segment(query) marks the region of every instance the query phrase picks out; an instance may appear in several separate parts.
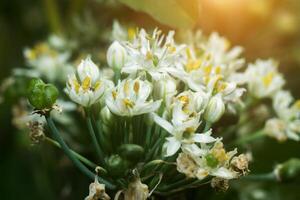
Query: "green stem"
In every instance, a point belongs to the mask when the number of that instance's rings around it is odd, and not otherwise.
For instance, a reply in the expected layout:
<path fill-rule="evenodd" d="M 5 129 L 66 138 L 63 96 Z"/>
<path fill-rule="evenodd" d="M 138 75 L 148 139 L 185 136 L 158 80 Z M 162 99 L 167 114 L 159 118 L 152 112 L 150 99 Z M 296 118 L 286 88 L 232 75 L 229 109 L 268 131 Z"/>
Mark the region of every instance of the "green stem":
<path fill-rule="evenodd" d="M 233 144 L 238 145 L 243 145 L 245 144 L 261 138 L 265 136 L 264 130 L 262 130 L 264 129 L 260 130 L 245 137 L 243 137 L 234 142 Z"/>
<path fill-rule="evenodd" d="M 208 131 L 211 127 L 212 123 L 208 122 L 206 122 L 204 130 L 204 132 Z"/>
<path fill-rule="evenodd" d="M 241 178 L 241 180 L 257 181 L 275 181 L 279 180 L 277 179 L 275 174 L 272 172 L 268 173 L 262 174 L 255 174 L 246 176 Z"/>
<path fill-rule="evenodd" d="M 60 33 L 62 31 L 61 20 L 60 22 L 60 17 L 56 0 L 44 0 L 44 4 L 47 17 L 51 31 L 55 33 Z"/>
<path fill-rule="evenodd" d="M 94 169 L 98 166 L 97 165 L 83 156 L 76 152 L 72 150 L 71 149 L 71 153 L 82 162 L 88 166 Z M 61 145 L 56 141 L 48 137 L 45 138 L 45 139 L 48 143 L 53 145 L 61 149 L 62 149 Z"/>
<path fill-rule="evenodd" d="M 204 180 L 196 180 L 191 183 L 184 186 L 176 189 L 170 190 L 167 192 L 163 192 L 159 191 L 153 192 L 160 195 L 167 196 L 172 195 L 172 194 L 180 192 L 184 190 L 193 188 L 197 188 L 203 185 L 210 183 L 210 181 L 204 182 L 202 181 Z"/>
<path fill-rule="evenodd" d="M 93 180 L 94 179 L 96 175 L 92 172 L 75 157 L 72 153 L 72 152 L 64 141 L 62 137 L 60 135 L 51 117 L 49 116 L 45 116 L 47 123 L 50 129 L 53 136 L 53 138 L 55 138 L 60 145 L 62 149 L 67 156 L 81 172 Z M 108 188 L 112 190 L 116 189 L 116 186 L 108 181 L 98 176 L 99 181 L 105 184 L 107 187 Z"/>
<path fill-rule="evenodd" d="M 90 114 L 88 111 L 87 114 L 88 112 L 86 122 L 87 122 L 88 130 L 90 135 L 92 139 L 93 144 L 96 149 L 97 154 L 100 158 L 102 165 L 104 162 L 104 157 L 103 153 L 100 148 L 99 144 L 97 140 L 97 138 L 95 134 L 94 128 L 93 128 L 91 119 Z"/>

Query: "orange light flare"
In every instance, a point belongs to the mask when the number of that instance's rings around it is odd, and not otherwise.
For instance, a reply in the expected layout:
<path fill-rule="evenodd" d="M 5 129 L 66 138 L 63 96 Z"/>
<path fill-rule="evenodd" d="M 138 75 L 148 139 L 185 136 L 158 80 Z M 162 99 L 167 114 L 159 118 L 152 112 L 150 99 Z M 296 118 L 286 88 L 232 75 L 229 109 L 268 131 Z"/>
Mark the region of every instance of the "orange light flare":
<path fill-rule="evenodd" d="M 200 14 L 199 20 L 199 24 L 201 28 L 208 32 L 217 31 L 225 35 L 236 42 L 243 41 L 257 32 L 261 26 L 266 24 L 271 15 L 274 2 L 274 0 L 200 0 L 201 9 Z"/>

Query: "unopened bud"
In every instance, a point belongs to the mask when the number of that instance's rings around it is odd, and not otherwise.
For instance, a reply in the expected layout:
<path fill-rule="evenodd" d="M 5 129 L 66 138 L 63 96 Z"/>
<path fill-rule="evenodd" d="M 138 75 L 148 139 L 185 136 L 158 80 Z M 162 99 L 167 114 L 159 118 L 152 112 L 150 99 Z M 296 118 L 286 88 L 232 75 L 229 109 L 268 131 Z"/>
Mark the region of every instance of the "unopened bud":
<path fill-rule="evenodd" d="M 161 79 L 155 82 L 154 85 L 153 94 L 154 92 L 154 97 L 155 99 L 159 99 L 168 100 L 166 99 L 169 95 L 174 94 L 175 94 L 177 90 L 177 86 L 175 80 L 174 80 L 170 78 L 164 78 L 166 79 Z"/>
<path fill-rule="evenodd" d="M 56 101 L 58 96 L 58 91 L 56 87 L 54 85 L 50 84 L 45 84 L 42 80 L 38 79 L 32 79 L 29 84 L 28 89 L 28 99 L 31 105 L 37 109 L 40 109 L 51 108 Z"/>
<path fill-rule="evenodd" d="M 107 52 L 107 62 L 110 67 L 117 69 L 121 69 L 124 65 L 126 61 L 127 57 L 127 53 L 125 49 L 118 41 L 114 41 L 110 46 Z"/>
<path fill-rule="evenodd" d="M 300 177 L 300 159 L 293 158 L 281 164 L 277 165 L 274 171 L 274 172 L 279 180 L 282 181 L 291 181 L 296 179 Z"/>
<path fill-rule="evenodd" d="M 107 125 L 111 123 L 112 119 L 112 114 L 108 108 L 107 106 L 106 106 L 102 108 L 100 112 L 101 119 L 103 123 Z"/>
<path fill-rule="evenodd" d="M 124 175 L 127 169 L 127 162 L 122 158 L 119 155 L 115 154 L 116 155 L 112 155 L 107 159 L 106 163 L 108 170 L 108 172 L 112 175 L 110 176 L 116 177 L 120 177 Z"/>
<path fill-rule="evenodd" d="M 225 106 L 223 101 L 221 97 L 222 96 L 216 96 L 212 97 L 209 102 L 206 109 L 204 117 L 208 122 L 213 123 L 219 120 L 224 113 L 225 111 Z"/>

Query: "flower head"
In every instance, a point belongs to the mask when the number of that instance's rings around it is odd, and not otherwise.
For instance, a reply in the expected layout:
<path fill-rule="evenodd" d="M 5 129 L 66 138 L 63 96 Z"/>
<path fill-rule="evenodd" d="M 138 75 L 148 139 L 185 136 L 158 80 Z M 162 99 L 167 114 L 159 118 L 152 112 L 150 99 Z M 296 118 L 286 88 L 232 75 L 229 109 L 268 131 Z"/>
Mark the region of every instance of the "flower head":
<path fill-rule="evenodd" d="M 123 73 L 129 74 L 133 76 L 137 76 L 139 72 L 144 72 L 149 73 L 156 81 L 163 75 L 167 74 L 169 69 L 174 66 L 176 62 L 179 62 L 179 53 L 184 47 L 184 45 L 178 46 L 175 43 L 173 38 L 174 34 L 174 31 L 169 32 L 167 36 L 162 35 L 160 30 L 154 30 L 152 35 L 147 34 L 145 30 L 141 29 L 132 42 L 124 42 L 125 47 L 127 50 L 128 56 L 129 58 L 122 70 Z"/>
<path fill-rule="evenodd" d="M 105 90 L 106 80 L 100 78 L 100 73 L 98 68 L 92 61 L 89 57 L 84 60 L 81 61 L 81 62 L 77 68 L 76 73 L 69 76 L 67 84 L 66 90 L 65 90 L 69 97 L 75 102 L 83 106 L 88 107 L 98 102 L 104 93 Z"/>
<path fill-rule="evenodd" d="M 247 69 L 245 73 L 249 91 L 251 94 L 257 98 L 261 98 L 270 97 L 274 94 L 281 89 L 285 82 L 281 74 L 277 71 L 278 64 L 272 60 L 257 60 L 254 64 L 250 64 Z"/>
<path fill-rule="evenodd" d="M 147 81 L 143 81 L 139 79 L 126 79 L 121 81 L 117 86 L 109 91 L 106 97 L 106 104 L 112 113 L 121 116 L 132 116 L 139 115 L 156 111 L 160 106 L 162 100 L 154 101 L 153 100 L 147 101 L 152 91 L 152 85 Z"/>

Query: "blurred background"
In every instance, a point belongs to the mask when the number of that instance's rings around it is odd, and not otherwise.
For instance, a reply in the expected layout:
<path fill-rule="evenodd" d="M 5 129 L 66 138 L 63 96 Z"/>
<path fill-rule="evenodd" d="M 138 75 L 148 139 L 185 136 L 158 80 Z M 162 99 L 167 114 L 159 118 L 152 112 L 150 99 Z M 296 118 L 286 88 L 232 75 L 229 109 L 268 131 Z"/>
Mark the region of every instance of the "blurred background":
<path fill-rule="evenodd" d="M 8 77 L 12 74 L 13 68 L 25 68 L 26 64 L 23 56 L 23 49 L 47 39 L 49 35 L 54 33 L 68 38 L 80 40 L 79 49 L 88 52 L 96 48 L 105 49 L 109 43 L 107 36 L 115 19 L 122 23 L 132 26 L 151 28 L 158 27 L 164 30 L 201 29 L 206 34 L 216 31 L 225 36 L 231 41 L 232 45 L 242 45 L 245 49 L 244 57 L 250 62 L 257 58 L 266 58 L 271 57 L 280 61 L 280 70 L 285 76 L 287 80 L 287 86 L 296 98 L 300 98 L 299 84 L 300 86 L 300 0 L 151 0 L 29 0 L 25 1 L 11 0 L 0 0 L 0 81 L 1 85 L 0 110 L 0 171 L 1 175 L 0 188 L 0 199 L 83 199 L 88 192 L 89 181 L 78 173 L 60 151 L 46 145 L 31 145 L 25 130 L 17 127 L 13 120 L 17 112 L 13 108 L 18 101 L 24 90 L 24 85 L 17 81 L 8 89 L 3 86 Z M 295 200 L 300 199 L 299 184 L 255 183 L 234 182 L 230 190 L 226 193 L 206 192 L 213 189 L 205 187 L 177 196 L 173 199 L 203 199 L 203 195 L 208 199 L 236 199 L 249 200 L 286 199 Z M 251 166 L 257 172 L 269 172 L 276 163 L 284 161 L 290 157 L 299 157 L 300 148 L 298 143 L 290 141 L 283 144 L 271 139 L 266 139 L 252 146 L 254 162 Z M 242 185 L 242 193 L 238 188 Z M 257 154 L 263 150 L 263 154 Z"/>

